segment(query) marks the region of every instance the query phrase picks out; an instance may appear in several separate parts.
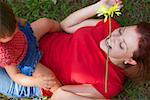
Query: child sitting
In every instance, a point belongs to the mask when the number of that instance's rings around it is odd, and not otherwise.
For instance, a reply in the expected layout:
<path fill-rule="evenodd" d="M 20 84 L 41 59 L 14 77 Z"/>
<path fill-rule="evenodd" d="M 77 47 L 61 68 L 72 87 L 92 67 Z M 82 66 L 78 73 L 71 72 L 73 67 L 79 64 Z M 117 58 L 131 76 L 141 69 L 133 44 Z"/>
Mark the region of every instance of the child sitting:
<path fill-rule="evenodd" d="M 60 30 L 60 26 L 58 22 L 46 18 L 42 18 L 30 24 L 25 22 L 25 20 L 21 19 L 16 19 L 15 15 L 14 15 L 12 10 L 8 5 L 3 2 L 0 2 L 0 11 L 1 9 L 0 18 L 1 25 L 0 30 L 0 67 L 4 68 L 10 77 L 14 82 L 10 83 L 13 84 L 9 87 L 8 91 L 1 92 L 7 95 L 19 97 L 26 97 L 41 96 L 41 87 L 43 92 L 50 89 L 53 93 L 60 85 L 59 81 L 56 78 L 54 74 L 51 70 L 46 68 L 45 66 L 40 63 L 39 62 L 42 56 L 39 50 L 38 43 L 38 41 L 45 33 L 50 32 L 58 31 Z M 12 87 L 16 87 L 13 90 Z M 23 87 L 26 86 L 28 87 Z"/>

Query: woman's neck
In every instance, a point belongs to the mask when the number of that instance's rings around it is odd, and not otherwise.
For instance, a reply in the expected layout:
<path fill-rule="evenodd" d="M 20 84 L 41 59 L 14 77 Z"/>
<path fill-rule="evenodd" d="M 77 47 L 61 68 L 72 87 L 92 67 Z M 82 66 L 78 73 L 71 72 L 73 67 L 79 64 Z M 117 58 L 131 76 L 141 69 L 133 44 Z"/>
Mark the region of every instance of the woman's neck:
<path fill-rule="evenodd" d="M 117 59 L 110 57 L 109 58 L 113 64 L 114 64 L 121 68 L 125 68 L 124 63 L 123 65 L 123 60 L 121 59 Z"/>

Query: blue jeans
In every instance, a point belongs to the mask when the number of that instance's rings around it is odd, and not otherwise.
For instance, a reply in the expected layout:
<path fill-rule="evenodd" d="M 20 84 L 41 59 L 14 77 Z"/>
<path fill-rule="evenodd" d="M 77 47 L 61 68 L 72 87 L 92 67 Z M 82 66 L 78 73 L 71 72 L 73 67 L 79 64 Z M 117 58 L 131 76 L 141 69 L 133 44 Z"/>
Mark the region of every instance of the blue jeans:
<path fill-rule="evenodd" d="M 0 93 L 1 93 L 7 96 L 17 98 L 24 98 L 37 97 L 41 97 L 40 89 L 37 87 L 27 87 L 19 85 L 13 81 L 12 80 L 8 75 L 6 71 L 4 70 L 6 69 L 0 68 Z"/>
<path fill-rule="evenodd" d="M 26 55 L 19 65 L 18 66 L 19 70 L 20 68 L 21 73 L 26 74 L 24 75 L 32 76 L 32 73 L 35 71 L 36 65 L 39 61 L 41 58 L 41 54 L 39 50 L 38 44 L 35 36 L 34 35 L 34 34 L 29 23 L 26 24 L 26 26 L 22 26 L 19 22 L 19 27 L 22 32 L 26 35 L 28 43 L 28 47 Z M 0 68 L 0 93 L 4 94 L 11 97 L 20 98 L 26 98 L 35 97 L 39 97 L 43 96 L 41 94 L 40 88 L 36 87 L 28 87 L 22 86 L 16 83 L 9 77 L 4 69 Z"/>

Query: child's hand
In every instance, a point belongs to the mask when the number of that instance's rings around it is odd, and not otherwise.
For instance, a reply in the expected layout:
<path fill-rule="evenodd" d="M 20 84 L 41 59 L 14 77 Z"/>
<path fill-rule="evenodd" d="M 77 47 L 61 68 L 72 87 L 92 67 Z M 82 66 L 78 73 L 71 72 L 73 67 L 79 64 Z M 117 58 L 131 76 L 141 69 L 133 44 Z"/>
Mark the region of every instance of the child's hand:
<path fill-rule="evenodd" d="M 46 76 L 40 75 L 37 77 L 35 77 L 35 85 L 41 88 L 48 89 L 49 89 L 55 85 L 56 84 L 55 77 Z"/>
<path fill-rule="evenodd" d="M 120 9 L 123 7 L 122 0 L 100 0 L 101 3 L 106 5 L 107 7 L 111 7 L 116 4 L 119 4 Z"/>

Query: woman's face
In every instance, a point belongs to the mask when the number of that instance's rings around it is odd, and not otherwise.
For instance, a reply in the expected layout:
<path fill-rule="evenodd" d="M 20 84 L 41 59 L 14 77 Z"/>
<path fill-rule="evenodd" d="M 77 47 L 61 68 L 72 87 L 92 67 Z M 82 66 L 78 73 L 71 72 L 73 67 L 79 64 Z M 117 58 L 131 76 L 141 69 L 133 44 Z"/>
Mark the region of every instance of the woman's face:
<path fill-rule="evenodd" d="M 133 55 L 134 51 L 138 50 L 138 45 L 140 36 L 141 35 L 137 33 L 136 30 L 136 26 L 130 26 L 126 27 L 121 27 L 113 31 L 111 37 L 109 37 L 109 36 L 104 39 L 101 41 L 100 42 L 100 48 L 106 52 L 107 54 L 108 46 L 110 47 L 110 55 L 109 57 L 113 59 L 120 60 L 118 59 L 122 60 L 121 59 L 123 60 L 128 59 L 133 57 Z"/>

